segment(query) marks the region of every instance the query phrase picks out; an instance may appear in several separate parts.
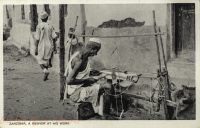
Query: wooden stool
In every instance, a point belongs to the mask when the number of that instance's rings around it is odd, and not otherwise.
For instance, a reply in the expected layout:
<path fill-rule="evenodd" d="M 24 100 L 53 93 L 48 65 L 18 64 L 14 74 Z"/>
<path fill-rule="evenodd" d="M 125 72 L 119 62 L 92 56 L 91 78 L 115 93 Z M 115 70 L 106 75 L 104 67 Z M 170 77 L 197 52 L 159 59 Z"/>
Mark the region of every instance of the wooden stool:
<path fill-rule="evenodd" d="M 87 102 L 76 103 L 72 101 L 69 99 L 65 100 L 64 101 L 64 119 L 69 120 L 86 120 L 90 118 L 95 114 L 91 103 Z"/>

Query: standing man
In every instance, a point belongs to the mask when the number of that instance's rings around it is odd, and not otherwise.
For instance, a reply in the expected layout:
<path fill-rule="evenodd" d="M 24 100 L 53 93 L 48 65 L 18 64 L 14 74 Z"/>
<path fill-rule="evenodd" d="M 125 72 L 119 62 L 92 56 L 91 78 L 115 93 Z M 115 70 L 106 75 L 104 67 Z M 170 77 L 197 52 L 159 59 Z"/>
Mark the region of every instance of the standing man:
<path fill-rule="evenodd" d="M 68 34 L 68 36 L 66 40 L 65 47 L 66 45 L 65 49 L 68 49 L 69 53 L 68 54 L 68 60 L 70 60 L 70 58 L 75 52 L 79 46 L 77 46 L 81 43 L 78 43 L 78 39 L 75 35 L 74 32 L 75 32 L 74 28 L 70 28 Z"/>
<path fill-rule="evenodd" d="M 68 64 L 64 75 L 66 76 L 66 83 L 67 83 L 65 91 L 67 90 L 67 92 L 65 92 L 65 96 L 67 94 L 70 99 L 75 102 L 88 102 L 92 103 L 93 108 L 95 112 L 101 115 L 102 115 L 101 109 L 99 109 L 98 98 L 100 97 L 98 97 L 100 90 L 107 90 L 106 92 L 112 91 L 111 90 L 111 85 L 106 83 L 103 84 L 97 83 L 97 80 L 90 77 L 90 73 L 91 71 L 89 62 L 88 58 L 97 55 L 98 51 L 100 50 L 101 46 L 100 40 L 97 38 L 91 38 L 85 47 L 84 46 L 80 52 L 79 51 L 73 54 Z M 110 113 L 110 103 L 112 102 L 107 102 L 107 104 L 104 104 L 103 113 L 104 117 L 109 115 Z M 110 100 L 108 95 L 106 99 Z M 66 98 L 66 96 L 63 97 Z"/>
<path fill-rule="evenodd" d="M 70 28 L 68 34 L 67 40 L 66 43 L 70 43 L 69 42 L 73 45 L 74 45 L 78 42 L 78 38 L 75 36 L 74 32 L 75 32 L 74 28 Z"/>
<path fill-rule="evenodd" d="M 56 38 L 57 36 L 53 27 L 53 26 L 48 23 L 47 22 L 48 18 L 48 14 L 44 11 L 43 10 L 40 14 L 40 19 L 41 17 L 42 22 L 37 25 L 35 36 L 36 42 L 35 46 L 36 44 L 35 54 L 37 57 L 38 62 L 44 73 L 44 77 L 43 79 L 45 82 L 48 78 L 49 72 L 48 73 L 49 60 L 51 57 L 53 51 L 56 51 L 56 45 L 55 47 Z"/>

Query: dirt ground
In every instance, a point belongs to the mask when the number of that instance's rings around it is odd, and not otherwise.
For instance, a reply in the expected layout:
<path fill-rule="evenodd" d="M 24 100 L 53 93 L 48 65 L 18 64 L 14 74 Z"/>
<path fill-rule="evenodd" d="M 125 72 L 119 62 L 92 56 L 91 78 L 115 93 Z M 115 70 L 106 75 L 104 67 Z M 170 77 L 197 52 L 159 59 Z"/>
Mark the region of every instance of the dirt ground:
<path fill-rule="evenodd" d="M 34 58 L 30 55 L 26 57 L 21 53 L 20 53 L 16 47 L 12 45 L 9 41 L 5 41 L 4 44 L 4 56 L 3 54 L 4 60 L 4 67 L 3 72 L 4 76 L 4 120 L 65 120 L 63 117 L 65 109 L 62 102 L 59 102 L 59 91 L 60 87 L 59 82 L 59 74 L 50 70 L 49 80 L 43 82 L 43 75 L 42 71 Z M 159 113 L 155 113 L 150 115 L 148 110 L 143 109 L 139 108 L 136 109 L 134 105 L 130 105 L 127 111 L 123 115 L 123 120 L 159 120 L 164 118 Z M 90 120 L 99 120 L 99 118 L 95 117 Z M 69 116 L 74 116 L 72 112 Z"/>
<path fill-rule="evenodd" d="M 36 61 L 32 56 L 24 57 L 24 55 L 20 53 L 16 47 L 12 45 L 8 42 L 4 42 L 4 68 L 3 72 L 4 76 L 4 119 L 7 120 L 50 120 L 55 119 L 57 120 L 62 119 L 62 114 L 63 112 L 62 105 L 59 101 L 59 74 L 54 73 L 50 70 L 49 80 L 45 82 L 43 80 L 43 75 L 42 71 Z"/>

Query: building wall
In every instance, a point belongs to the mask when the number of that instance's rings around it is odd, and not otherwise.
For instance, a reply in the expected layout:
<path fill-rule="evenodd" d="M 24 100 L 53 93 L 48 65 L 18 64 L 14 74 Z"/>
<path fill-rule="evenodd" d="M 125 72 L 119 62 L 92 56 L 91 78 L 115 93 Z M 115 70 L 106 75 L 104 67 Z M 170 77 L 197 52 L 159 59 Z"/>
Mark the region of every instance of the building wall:
<path fill-rule="evenodd" d="M 103 38 L 101 39 L 102 43 L 102 47 L 98 54 L 94 59 L 95 61 L 99 61 L 103 63 L 105 68 L 110 69 L 113 67 L 117 67 L 119 70 L 126 71 L 130 71 L 139 73 L 144 72 L 149 73 L 156 72 L 156 69 L 158 64 L 157 49 L 156 45 L 155 36 L 136 36 L 138 37 L 112 38 Z M 109 28 L 98 28 L 94 29 L 94 35 L 112 36 L 113 35 L 121 36 L 126 35 L 133 35 L 149 33 L 154 33 L 154 28 L 149 26 L 145 26 L 143 27 L 125 28 L 119 29 Z M 165 47 L 166 38 L 167 37 L 163 35 L 162 37 L 164 45 Z M 91 34 L 93 29 L 88 28 L 87 33 L 89 35 Z M 161 48 L 160 46 L 160 57 L 163 58 Z M 165 27 L 161 26 L 161 31 L 165 31 Z M 160 39 L 159 41 L 158 39 L 159 43 L 160 45 Z"/>
<path fill-rule="evenodd" d="M 152 26 L 153 22 L 152 10 L 155 10 L 156 14 L 156 19 L 157 25 L 161 27 L 161 31 L 166 31 L 166 12 L 167 4 L 161 4 L 163 5 L 158 4 L 158 5 L 126 5 L 121 6 L 117 5 L 85 5 L 86 16 L 87 22 L 87 26 L 86 34 L 90 35 L 94 28 L 94 35 L 101 35 L 105 36 L 112 35 L 129 35 L 149 33 L 154 33 L 154 30 Z M 102 38 L 102 48 L 98 55 L 91 60 L 92 67 L 101 69 L 104 68 L 109 69 L 113 67 L 116 67 L 124 72 L 126 70 L 139 73 L 149 72 L 150 73 L 155 72 L 158 64 L 155 36 L 137 36 L 139 37 L 121 38 Z M 21 6 L 16 4 L 14 8 L 13 21 L 14 25 L 11 31 L 11 36 L 14 41 L 17 42 L 16 44 L 19 48 L 23 46 L 31 49 L 32 53 L 34 53 L 34 44 L 30 30 L 30 22 L 29 18 L 30 6 L 25 4 L 25 20 L 21 20 Z M 136 21 L 145 21 L 145 25 L 143 27 L 127 28 L 122 28 L 121 29 L 115 28 L 97 28 L 98 25 L 105 21 L 112 19 L 117 20 L 121 20 L 128 17 L 136 18 Z M 67 37 L 67 33 L 69 28 L 75 25 L 76 16 L 79 16 L 78 22 L 76 30 L 76 34 L 81 34 L 81 26 L 80 5 L 68 5 L 68 14 L 65 18 L 65 37 Z M 57 32 L 59 31 L 59 5 L 50 5 L 51 14 L 49 19 L 49 21 L 54 27 Z M 59 73 L 59 64 L 58 53 L 54 59 L 54 66 L 53 70 Z M 172 76 L 176 76 L 178 78 L 186 77 L 187 79 L 188 76 L 181 75 L 174 73 L 172 67 L 172 70 L 168 72 L 173 72 Z M 166 53 L 166 35 L 162 36 L 164 47 Z M 43 10 L 43 5 L 37 5 L 38 13 Z M 68 48 L 65 51 L 66 59 L 66 63 L 67 65 Z M 12 14 L 12 6 L 9 6 L 11 12 Z M 193 75 L 189 77 L 194 79 Z M 117 48 L 113 54 L 111 53 Z M 4 19 L 6 14 L 4 13 Z M 5 18 L 3 22 L 6 22 Z M 85 39 L 88 40 L 88 38 Z M 59 44 L 59 42 L 56 43 Z"/>
<path fill-rule="evenodd" d="M 145 26 L 152 26 L 153 24 L 153 16 L 152 11 L 155 10 L 156 16 L 157 25 L 162 26 L 166 25 L 166 12 L 167 4 L 128 4 L 130 5 L 124 4 L 104 4 L 98 5 L 88 4 L 90 5 L 85 5 L 86 15 L 87 20 L 89 28 L 91 26 L 96 27 L 105 21 L 108 21 L 112 19 L 115 20 L 122 20 L 129 17 L 133 18 L 137 21 L 140 22 L 145 21 Z"/>

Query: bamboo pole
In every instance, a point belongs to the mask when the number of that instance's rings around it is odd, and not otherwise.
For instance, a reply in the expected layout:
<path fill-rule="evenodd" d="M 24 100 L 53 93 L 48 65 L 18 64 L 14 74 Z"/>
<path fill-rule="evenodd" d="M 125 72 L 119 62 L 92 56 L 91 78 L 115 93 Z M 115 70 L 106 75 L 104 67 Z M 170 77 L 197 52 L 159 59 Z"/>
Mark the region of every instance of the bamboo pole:
<path fill-rule="evenodd" d="M 25 19 L 25 16 L 24 5 L 21 5 L 21 13 L 22 19 Z"/>
<path fill-rule="evenodd" d="M 106 38 L 119 38 L 130 37 L 143 36 L 152 36 L 159 35 L 163 35 L 166 33 L 164 32 L 160 33 L 147 33 L 141 34 L 129 35 L 125 36 L 127 35 L 121 36 L 105 36 L 91 35 L 77 35 L 75 36 L 82 37 L 93 37 Z"/>
<path fill-rule="evenodd" d="M 159 84 L 158 89 L 158 96 L 157 105 L 156 112 L 160 111 L 160 107 L 162 98 L 159 96 L 162 96 L 162 86 L 160 85 L 161 77 L 162 76 L 159 76 L 160 73 L 158 70 L 158 76 L 160 77 L 157 78 Z"/>
<path fill-rule="evenodd" d="M 157 48 L 158 60 L 159 67 L 159 71 L 161 71 L 161 66 L 160 53 L 159 49 L 158 38 L 156 34 L 155 36 L 156 44 Z M 155 12 L 153 9 L 153 17 L 154 29 L 155 33 L 157 33 L 156 26 Z"/>
<path fill-rule="evenodd" d="M 163 56 L 164 64 L 167 71 L 167 67 L 165 55 L 163 43 L 161 35 L 159 35 L 160 39 L 161 47 Z M 161 33 L 161 30 L 159 26 L 159 33 Z"/>
<path fill-rule="evenodd" d="M 68 61 L 69 63 L 72 53 L 72 46 L 70 44 L 68 57 Z M 74 29 L 74 33 L 73 31 L 74 34 L 77 26 L 78 19 L 78 16 L 77 15 L 75 25 L 73 29 Z M 73 37 L 72 37 L 69 43 L 71 42 L 72 44 Z"/>
<path fill-rule="evenodd" d="M 162 82 L 164 78 L 163 77 L 161 74 L 161 66 L 160 53 L 158 41 L 158 37 L 159 36 L 155 35 L 156 44 L 157 48 L 158 59 L 159 69 L 157 71 L 158 75 L 157 73 L 158 78 L 159 86 L 158 85 L 159 90 L 158 94 L 159 98 L 158 96 L 157 110 L 155 111 L 160 111 L 160 106 L 161 104 L 163 109 L 161 110 L 164 111 L 164 117 L 166 120 L 168 116 L 166 107 L 165 103 L 167 102 L 163 101 L 164 98 L 162 97 L 163 95 L 163 88 L 161 84 L 163 84 L 160 82 Z M 154 28 L 154 32 L 157 33 L 156 24 L 155 12 L 153 9 L 153 20 Z"/>
<path fill-rule="evenodd" d="M 38 18 L 37 9 L 37 5 L 33 4 L 31 5 L 30 6 L 30 11 L 31 25 L 31 32 L 35 32 L 36 31 L 36 27 L 38 24 Z"/>
<path fill-rule="evenodd" d="M 169 60 L 171 56 L 170 53 L 171 46 L 172 42 L 172 35 L 170 34 L 170 30 L 172 26 L 171 25 L 172 20 L 170 19 L 172 19 L 171 12 L 172 11 L 171 8 L 171 4 L 167 4 L 166 15 L 166 45 L 165 43 L 166 49 L 166 53 L 165 51 L 166 55 L 166 58 L 165 58 L 167 62 Z"/>
<path fill-rule="evenodd" d="M 82 31 L 81 35 L 85 35 L 86 28 L 87 24 L 85 12 L 85 8 L 83 4 L 81 4 L 80 7 L 81 15 L 81 19 Z M 85 36 L 83 36 L 83 42 L 85 42 Z"/>
<path fill-rule="evenodd" d="M 166 100 L 169 100 L 168 92 L 168 88 L 167 79 L 166 77 L 168 76 L 164 75 L 163 78 L 164 92 L 164 97 L 161 99 L 163 100 L 162 104 L 164 109 L 164 115 L 165 119 L 168 119 L 166 120 L 171 119 L 169 117 L 169 113 L 167 103 L 166 105 Z"/>
<path fill-rule="evenodd" d="M 65 23 L 64 12 L 65 8 L 64 10 L 64 4 L 60 4 L 59 7 L 59 25 L 60 39 L 59 37 L 60 41 L 60 52 L 59 56 L 60 64 L 60 101 L 64 99 L 65 81 L 64 73 L 65 69 L 65 49 L 64 45 L 65 29 Z"/>
<path fill-rule="evenodd" d="M 173 113 L 173 108 L 166 105 L 166 101 L 168 100 L 172 100 L 171 95 L 171 91 L 170 93 L 169 88 L 171 83 L 169 81 L 168 73 L 167 64 L 166 60 L 165 55 L 163 44 L 162 38 L 160 34 L 160 40 L 162 51 L 165 68 L 165 71 L 163 72 L 164 74 L 164 81 L 165 89 L 164 87 L 165 93 L 165 97 L 163 99 L 164 105 L 166 106 L 164 106 L 166 110 L 165 109 L 166 113 L 165 111 L 166 115 L 165 113 L 166 117 L 167 115 L 166 119 L 170 119 L 172 118 L 172 114 L 170 113 Z M 160 27 L 159 28 L 159 32 L 161 32 Z"/>

